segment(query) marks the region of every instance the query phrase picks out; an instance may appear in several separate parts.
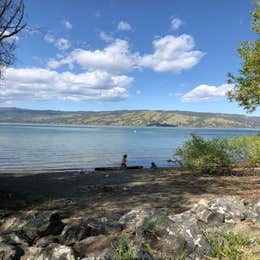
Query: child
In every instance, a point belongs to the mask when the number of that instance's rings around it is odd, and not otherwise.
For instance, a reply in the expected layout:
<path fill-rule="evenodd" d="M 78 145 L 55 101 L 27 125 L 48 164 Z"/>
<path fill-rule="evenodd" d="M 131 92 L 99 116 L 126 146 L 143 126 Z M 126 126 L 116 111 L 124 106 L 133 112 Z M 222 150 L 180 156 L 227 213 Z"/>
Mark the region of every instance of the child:
<path fill-rule="evenodd" d="M 127 154 L 124 154 L 122 158 L 121 164 L 121 168 L 127 168 Z"/>
<path fill-rule="evenodd" d="M 152 169 L 157 168 L 156 164 L 153 162 L 151 162 L 151 167 Z"/>

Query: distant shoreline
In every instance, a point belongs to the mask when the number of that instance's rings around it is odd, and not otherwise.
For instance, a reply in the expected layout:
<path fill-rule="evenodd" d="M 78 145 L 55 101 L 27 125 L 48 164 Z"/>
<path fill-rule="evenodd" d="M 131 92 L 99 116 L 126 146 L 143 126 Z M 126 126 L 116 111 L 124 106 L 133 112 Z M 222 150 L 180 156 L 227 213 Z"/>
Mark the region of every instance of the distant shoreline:
<path fill-rule="evenodd" d="M 182 111 L 144 110 L 130 110 L 108 111 L 66 111 L 44 110 L 36 110 L 13 108 L 0 108 L 0 122 L 17 123 L 32 123 L 55 124 L 96 125 L 95 126 L 137 126 L 146 127 L 144 126 L 187 128 L 253 128 L 255 129 L 260 128 L 260 118 L 259 116 L 217 113 L 214 113 Z"/>
<path fill-rule="evenodd" d="M 54 123 L 47 123 L 27 122 L 0 122 L 0 126 L 3 125 L 32 126 L 32 125 L 37 127 L 38 126 L 45 127 L 43 126 L 50 127 L 54 126 L 61 127 L 83 127 L 81 128 L 87 127 L 85 128 L 92 127 L 109 127 L 130 128 L 164 128 L 185 129 L 195 129 L 193 130 L 199 129 L 197 130 L 203 129 L 208 130 L 206 129 L 212 130 L 210 129 L 221 130 L 241 130 L 256 131 L 260 131 L 260 127 L 258 128 L 243 128 L 235 127 L 231 128 L 231 127 L 226 128 L 222 127 L 191 127 L 171 126 L 149 126 L 145 125 L 143 126 L 123 125 L 98 125 L 80 124 L 76 124 L 70 123 L 72 124 Z"/>

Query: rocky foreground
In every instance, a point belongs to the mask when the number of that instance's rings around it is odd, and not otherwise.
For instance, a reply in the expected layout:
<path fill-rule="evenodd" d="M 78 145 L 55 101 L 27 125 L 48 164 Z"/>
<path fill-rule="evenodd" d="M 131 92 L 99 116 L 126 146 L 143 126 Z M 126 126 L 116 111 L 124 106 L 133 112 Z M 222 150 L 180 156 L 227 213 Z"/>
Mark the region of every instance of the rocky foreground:
<path fill-rule="evenodd" d="M 125 214 L 121 215 L 116 213 L 90 214 L 76 218 L 62 218 L 62 212 L 41 210 L 21 211 L 12 214 L 1 210 L 0 235 L 0 259 L 18 259 L 51 260 L 66 259 L 70 260 L 77 259 L 208 259 L 212 256 L 217 256 L 216 245 L 225 245 L 229 238 L 218 234 L 243 234 L 250 238 L 245 240 L 247 252 L 236 252 L 260 259 L 260 246 L 258 238 L 260 237 L 260 202 L 246 204 L 232 196 L 223 196 L 208 201 L 202 200 L 189 210 L 179 214 L 171 215 L 152 208 L 136 208 Z M 236 259 L 255 259 L 242 257 Z M 214 238 L 217 242 L 213 243 Z"/>

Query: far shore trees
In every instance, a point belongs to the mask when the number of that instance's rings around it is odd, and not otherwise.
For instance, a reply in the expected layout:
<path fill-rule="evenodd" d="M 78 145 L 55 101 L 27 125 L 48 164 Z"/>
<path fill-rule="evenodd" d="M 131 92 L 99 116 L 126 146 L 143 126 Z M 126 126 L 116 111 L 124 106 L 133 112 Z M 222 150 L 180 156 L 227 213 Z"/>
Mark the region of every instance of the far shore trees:
<path fill-rule="evenodd" d="M 239 71 L 240 76 L 235 76 L 229 73 L 229 83 L 234 83 L 234 88 L 228 94 L 230 100 L 234 100 L 238 102 L 240 106 L 244 108 L 247 112 L 251 112 L 255 111 L 260 104 L 260 36 L 260 0 L 255 3 L 257 8 L 252 12 L 253 22 L 252 29 L 257 33 L 258 37 L 256 41 L 246 41 L 241 44 L 238 49 L 238 54 L 243 60 L 242 67 Z"/>
<path fill-rule="evenodd" d="M 16 47 L 17 34 L 26 27 L 26 25 L 23 20 L 24 20 L 24 0 L 0 0 L 0 79 L 4 68 L 10 66 L 14 61 L 14 51 Z"/>

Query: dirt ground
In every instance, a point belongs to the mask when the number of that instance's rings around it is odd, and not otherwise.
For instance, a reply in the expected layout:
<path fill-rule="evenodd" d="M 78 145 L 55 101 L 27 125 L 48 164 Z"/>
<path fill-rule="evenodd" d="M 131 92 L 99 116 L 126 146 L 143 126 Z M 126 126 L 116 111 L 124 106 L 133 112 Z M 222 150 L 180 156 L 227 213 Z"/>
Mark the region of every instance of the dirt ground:
<path fill-rule="evenodd" d="M 260 199 L 260 174 L 258 170 L 254 173 L 236 176 L 216 176 L 197 173 L 192 173 L 188 171 L 174 168 L 162 168 L 160 169 L 149 169 L 117 171 L 92 173 L 81 176 L 77 173 L 49 173 L 33 175 L 17 176 L 0 176 L 0 209 L 14 211 L 22 209 L 54 209 L 61 210 L 71 216 L 80 216 L 92 213 L 124 213 L 136 207 L 152 207 L 171 214 L 179 213 L 188 209 L 195 203 L 202 199 L 210 199 L 224 195 L 233 195 L 247 203 L 256 201 Z"/>

